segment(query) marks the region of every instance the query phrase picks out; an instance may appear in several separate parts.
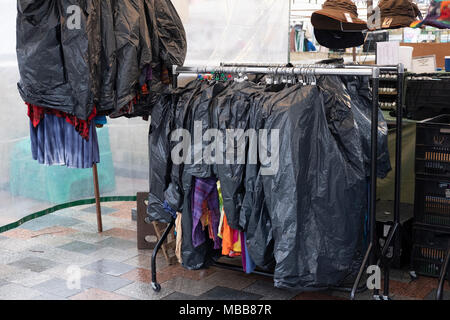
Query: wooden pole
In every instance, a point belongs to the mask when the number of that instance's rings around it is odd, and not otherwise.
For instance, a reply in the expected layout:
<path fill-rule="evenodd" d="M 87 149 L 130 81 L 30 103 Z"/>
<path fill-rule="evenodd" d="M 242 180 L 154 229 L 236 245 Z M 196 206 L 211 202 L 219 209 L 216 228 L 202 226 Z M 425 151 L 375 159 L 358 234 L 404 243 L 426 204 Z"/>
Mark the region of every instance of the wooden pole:
<path fill-rule="evenodd" d="M 101 209 L 100 195 L 99 186 L 98 175 L 97 164 L 93 163 L 93 168 L 94 189 L 96 204 L 97 222 L 98 228 L 98 232 L 101 233 L 103 232 L 102 220 Z"/>

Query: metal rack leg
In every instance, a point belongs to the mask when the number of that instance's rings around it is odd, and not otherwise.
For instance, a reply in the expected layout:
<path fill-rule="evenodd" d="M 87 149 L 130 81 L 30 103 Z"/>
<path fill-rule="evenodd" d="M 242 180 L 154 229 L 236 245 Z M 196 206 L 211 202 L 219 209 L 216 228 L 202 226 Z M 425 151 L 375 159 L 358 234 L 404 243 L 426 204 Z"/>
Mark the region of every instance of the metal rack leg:
<path fill-rule="evenodd" d="M 379 98 L 378 94 L 379 86 L 379 78 L 380 72 L 379 68 L 374 68 L 373 81 L 373 102 L 372 111 L 371 142 L 371 174 L 370 197 L 370 219 L 369 217 L 370 225 L 369 236 L 372 243 L 374 246 L 377 242 L 376 229 L 376 212 L 377 190 L 377 181 L 378 147 L 378 125 L 379 103 Z M 375 256 L 376 255 L 372 254 L 369 261 L 373 266 L 375 263 Z"/>
<path fill-rule="evenodd" d="M 378 144 L 378 127 L 379 105 L 379 84 L 380 68 L 373 68 L 373 101 L 372 112 L 371 143 L 371 175 L 370 198 L 370 225 L 369 236 L 373 246 L 369 259 L 369 265 L 375 265 L 378 248 L 378 241 L 376 231 L 376 213 L 377 191 L 377 186 Z M 374 289 L 374 296 L 379 295 L 379 289 Z"/>
<path fill-rule="evenodd" d="M 356 292 L 361 279 L 364 272 L 366 268 L 369 258 L 372 254 L 373 247 L 373 243 L 371 242 L 370 242 L 364 258 L 358 274 L 353 286 L 350 296 L 351 300 L 354 300 L 355 298 Z"/>
<path fill-rule="evenodd" d="M 399 254 L 401 244 L 399 234 L 401 228 L 400 221 L 401 186 L 401 172 L 402 150 L 402 137 L 403 115 L 403 92 L 404 70 L 404 66 L 400 63 L 397 67 L 397 75 L 398 79 L 397 84 L 398 89 L 397 106 L 396 133 L 397 131 L 396 142 L 395 178 L 394 222 L 394 225 L 390 232 L 387 240 L 382 250 L 377 263 L 378 266 L 382 266 L 384 270 L 384 288 L 383 295 L 379 295 L 379 290 L 374 290 L 374 296 L 376 299 L 389 300 L 389 288 L 391 263 Z M 393 244 L 393 257 L 390 259 L 386 257 L 389 247 Z"/>
<path fill-rule="evenodd" d="M 382 249 L 379 259 L 377 263 L 378 266 L 382 266 L 384 270 L 384 284 L 383 295 L 381 295 L 377 292 L 375 299 L 386 300 L 390 300 L 389 290 L 390 274 L 390 269 L 391 265 L 390 264 L 395 255 L 390 259 L 386 257 L 389 249 L 395 238 L 398 233 L 399 228 L 399 224 L 397 222 L 391 229 L 385 244 Z M 394 245 L 395 248 L 395 242 Z"/>
<path fill-rule="evenodd" d="M 156 245 L 153 252 L 151 260 L 152 283 L 152 287 L 155 292 L 159 292 L 161 289 L 161 287 L 159 283 L 157 283 L 157 277 L 156 260 L 158 252 L 161 248 L 164 242 L 167 238 L 172 228 L 174 227 L 175 223 L 175 219 L 173 219 Z"/>
<path fill-rule="evenodd" d="M 399 64 L 397 70 L 397 87 L 398 93 L 396 119 L 396 153 L 395 176 L 395 187 L 394 210 L 394 224 L 397 224 L 399 227 L 394 237 L 394 259 L 400 255 L 401 245 L 400 233 L 401 229 L 400 211 L 401 197 L 402 169 L 402 144 L 403 122 L 403 98 L 404 76 L 405 71 L 403 64 Z"/>
<path fill-rule="evenodd" d="M 402 156 L 402 143 L 403 121 L 403 99 L 404 71 L 404 67 L 401 63 L 398 67 L 397 77 L 398 77 L 397 85 L 398 89 L 397 109 L 396 128 L 396 142 L 395 185 L 394 215 L 394 223 L 400 223 L 400 214 L 401 192 L 401 178 Z M 395 245 L 397 244 L 398 238 L 396 235 Z"/>
<path fill-rule="evenodd" d="M 350 297 L 354 301 L 357 288 L 363 274 L 368 263 L 369 265 L 375 265 L 376 261 L 377 238 L 376 233 L 376 206 L 377 186 L 378 142 L 378 123 L 379 101 L 379 86 L 380 68 L 373 68 L 372 81 L 373 81 L 372 86 L 373 97 L 372 102 L 372 113 L 371 117 L 372 121 L 371 130 L 371 178 L 370 187 L 369 220 L 369 245 L 358 275 L 354 283 L 350 296 Z M 373 293 L 376 295 L 377 291 Z"/>
<path fill-rule="evenodd" d="M 397 67 L 397 89 L 398 93 L 397 100 L 396 136 L 396 148 L 395 171 L 395 184 L 394 207 L 394 225 L 383 249 L 381 255 L 381 262 L 384 269 L 384 290 L 382 299 L 389 300 L 390 262 L 400 255 L 400 239 L 399 235 L 400 229 L 400 214 L 401 192 L 402 143 L 403 115 L 403 92 L 404 70 L 403 64 L 399 64 Z M 392 259 L 387 259 L 386 254 L 392 242 L 393 246 L 393 255 Z"/>
<path fill-rule="evenodd" d="M 450 258 L 450 247 L 448 250 L 443 264 L 441 270 L 437 292 L 436 300 L 443 300 L 443 289 L 445 281 L 446 276 L 448 271 Z"/>
<path fill-rule="evenodd" d="M 390 268 L 387 266 L 385 266 L 384 271 L 384 285 L 383 296 L 383 300 L 389 300 L 389 289 L 390 279 L 389 281 L 390 275 Z"/>

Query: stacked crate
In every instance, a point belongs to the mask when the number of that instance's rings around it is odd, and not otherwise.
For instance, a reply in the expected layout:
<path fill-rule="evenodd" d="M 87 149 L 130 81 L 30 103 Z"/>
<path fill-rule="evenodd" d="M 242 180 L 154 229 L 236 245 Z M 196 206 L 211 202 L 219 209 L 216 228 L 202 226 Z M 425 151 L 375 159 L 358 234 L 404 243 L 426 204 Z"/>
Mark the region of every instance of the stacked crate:
<path fill-rule="evenodd" d="M 414 270 L 419 274 L 436 277 L 440 275 L 440 269 L 448 249 L 450 234 L 450 115 L 442 115 L 435 118 L 417 123 L 416 154 L 416 178 L 414 220 L 412 262 Z"/>

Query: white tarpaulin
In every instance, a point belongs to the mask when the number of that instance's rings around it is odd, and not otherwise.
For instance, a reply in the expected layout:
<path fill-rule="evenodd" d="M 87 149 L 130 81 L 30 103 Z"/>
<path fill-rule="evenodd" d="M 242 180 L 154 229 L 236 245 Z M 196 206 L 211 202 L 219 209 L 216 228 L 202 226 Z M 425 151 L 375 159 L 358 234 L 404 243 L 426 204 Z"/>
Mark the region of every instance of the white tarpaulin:
<path fill-rule="evenodd" d="M 236 63 L 288 63 L 289 9 L 289 0 L 172 0 L 176 7 L 183 21 L 188 36 L 188 55 L 185 65 L 215 65 L 221 62 Z"/>

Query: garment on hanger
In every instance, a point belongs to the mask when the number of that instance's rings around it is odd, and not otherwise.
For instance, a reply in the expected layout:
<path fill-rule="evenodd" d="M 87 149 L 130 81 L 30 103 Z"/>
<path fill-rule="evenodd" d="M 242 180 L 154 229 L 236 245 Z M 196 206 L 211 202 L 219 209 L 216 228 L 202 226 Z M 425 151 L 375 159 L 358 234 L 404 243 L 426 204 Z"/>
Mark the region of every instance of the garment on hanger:
<path fill-rule="evenodd" d="M 137 95 L 137 91 L 138 81 L 141 74 L 141 69 L 150 63 L 152 59 L 150 39 L 148 31 L 145 27 L 146 23 L 144 9 L 144 1 L 140 0 L 130 0 L 126 1 L 115 1 L 114 10 L 114 19 L 116 43 L 117 65 L 117 72 L 116 83 L 117 97 L 116 108 L 119 109 L 131 102 Z"/>
<path fill-rule="evenodd" d="M 58 117 L 63 118 L 70 124 L 74 127 L 75 130 L 79 133 L 81 137 L 87 140 L 89 139 L 90 130 L 91 128 L 90 123 L 96 116 L 97 112 L 95 107 L 91 114 L 87 120 L 81 120 L 78 118 L 69 114 L 59 111 L 55 109 L 40 107 L 28 104 L 28 116 L 30 120 L 34 127 L 36 128 L 43 119 L 45 114 L 54 115 Z"/>
<path fill-rule="evenodd" d="M 99 97 L 97 103 L 97 111 L 105 115 L 110 113 L 115 108 L 116 100 L 116 84 L 117 68 L 116 41 L 114 23 L 114 19 L 113 0 L 100 0 L 101 9 L 100 7 L 101 17 L 100 27 L 101 41 L 101 63 L 99 67 L 100 77 L 100 82 Z"/>
<path fill-rule="evenodd" d="M 245 232 L 241 232 L 241 239 L 242 239 L 241 243 L 242 249 L 241 248 L 242 254 L 242 262 L 243 268 L 245 273 L 249 274 L 253 273 L 256 267 L 255 263 L 254 262 L 249 254 L 246 242 L 246 234 Z"/>
<path fill-rule="evenodd" d="M 270 217 L 274 244 L 274 255 L 276 263 L 274 275 L 274 279 L 276 287 L 298 288 L 326 286 L 347 275 L 356 250 L 355 244 L 360 237 L 364 211 L 360 203 L 366 199 L 365 193 L 361 196 L 365 189 L 365 179 L 360 176 L 361 171 L 351 167 L 329 129 L 323 102 L 323 96 L 317 87 L 309 86 L 293 86 L 282 91 L 267 101 L 267 113 L 264 128 L 271 131 L 279 130 L 280 145 L 279 170 L 271 175 L 263 175 L 261 171 L 268 166 L 262 164 L 260 172 L 267 208 Z"/>
<path fill-rule="evenodd" d="M 217 236 L 220 217 L 218 192 L 217 189 L 217 180 L 212 178 L 208 179 L 195 178 L 192 201 L 193 211 L 192 209 L 193 224 L 192 237 L 193 245 L 197 247 L 205 242 L 205 234 L 204 229 L 208 226 L 210 237 L 214 242 L 214 249 L 220 249 L 222 245 L 222 240 Z"/>
<path fill-rule="evenodd" d="M 151 122 L 149 136 L 149 163 L 150 181 L 149 190 L 149 203 L 147 208 L 147 212 L 150 220 L 168 223 L 172 222 L 172 217 L 164 208 L 165 200 L 171 208 L 178 212 L 183 212 L 183 204 L 185 195 L 182 189 L 182 179 L 184 164 L 180 163 L 174 164 L 171 160 L 171 152 L 175 146 L 175 142 L 171 141 L 171 135 L 174 129 L 183 129 L 185 115 L 180 113 L 185 108 L 189 108 L 192 99 L 202 89 L 194 82 L 184 88 L 178 89 L 171 94 L 162 94 L 159 99 L 152 109 L 151 116 Z M 190 114 L 186 110 L 185 114 Z"/>
<path fill-rule="evenodd" d="M 363 153 L 362 153 L 368 178 L 370 176 L 371 150 L 371 135 L 372 93 L 369 86 L 369 79 L 363 77 L 349 76 L 342 76 L 341 78 L 346 87 L 351 98 L 351 107 L 358 130 L 359 129 L 361 140 Z M 388 126 L 381 109 L 379 109 L 378 118 L 378 139 L 378 151 L 377 174 L 379 178 L 385 178 L 392 169 L 389 152 L 388 151 Z"/>
<path fill-rule="evenodd" d="M 362 175 L 364 166 L 362 153 L 360 131 L 355 124 L 354 117 L 352 111 L 352 103 L 351 98 L 343 82 L 336 76 L 331 76 L 327 77 L 320 77 L 318 81 L 318 85 L 323 96 L 325 111 L 329 129 L 346 159 L 357 170 L 361 170 L 358 175 Z"/>
<path fill-rule="evenodd" d="M 236 83 L 228 82 L 226 87 L 219 93 L 214 95 L 208 112 L 212 115 L 211 120 L 208 127 L 218 129 L 222 137 L 222 141 L 225 147 L 221 154 L 221 159 L 213 164 L 213 173 L 218 178 L 221 183 L 221 191 L 223 196 L 224 210 L 227 216 L 227 222 L 234 230 L 242 230 L 239 222 L 240 218 L 240 213 L 245 191 L 243 187 L 245 175 L 247 152 L 246 132 L 248 133 L 249 126 L 251 105 L 254 98 L 262 88 L 255 85 L 247 81 L 242 83 Z M 202 119 L 203 123 L 208 123 L 206 119 Z M 229 155 L 232 150 L 233 158 Z M 207 141 L 205 145 L 210 144 Z"/>
<path fill-rule="evenodd" d="M 32 157 L 41 164 L 52 166 L 52 165 L 65 166 L 70 168 L 87 169 L 100 162 L 99 148 L 97 134 L 94 121 L 90 121 L 89 135 L 87 140 L 80 136 L 73 125 L 66 121 L 66 119 L 53 114 L 44 114 L 42 119 L 36 127 L 30 120 L 30 130 Z"/>
<path fill-rule="evenodd" d="M 170 82 L 168 74 L 173 65 L 183 65 L 187 51 L 186 34 L 182 22 L 170 0 L 131 0 L 127 1 L 117 1 L 115 10 L 116 14 L 114 22 L 116 29 L 117 54 L 118 73 L 117 78 L 117 97 L 116 110 L 112 115 L 113 119 L 122 116 L 128 117 L 148 116 L 151 108 L 156 102 L 159 93 L 166 91 Z"/>
<path fill-rule="evenodd" d="M 223 238 L 223 226 L 225 215 L 225 213 L 223 205 L 223 198 L 220 185 L 220 181 L 218 181 L 217 186 L 218 184 L 219 202 L 220 218 L 219 222 L 218 233 L 218 237 Z"/>
<path fill-rule="evenodd" d="M 175 222 L 176 242 L 176 247 L 175 252 L 177 259 L 180 264 L 182 264 L 182 257 L 181 253 L 182 243 L 182 224 L 181 226 L 182 220 L 182 215 L 181 213 L 177 213 L 177 217 Z"/>
<path fill-rule="evenodd" d="M 87 120 L 94 107 L 94 99 L 99 95 L 101 84 L 100 74 L 96 67 L 103 63 L 100 59 L 102 47 L 99 27 L 101 10 L 99 1 L 72 1 L 66 0 L 54 1 L 19 0 L 18 5 L 17 30 L 17 56 L 19 65 L 20 79 L 18 86 L 19 92 L 25 102 L 38 106 L 52 108 L 73 115 L 81 120 Z M 67 8 L 72 5 L 79 6 L 80 22 L 80 27 L 71 25 L 68 21 L 71 14 Z"/>
<path fill-rule="evenodd" d="M 239 231 L 231 228 L 228 223 L 226 215 L 224 217 L 221 233 L 222 233 L 222 255 L 232 257 L 241 256 L 242 249 L 240 233 Z"/>

